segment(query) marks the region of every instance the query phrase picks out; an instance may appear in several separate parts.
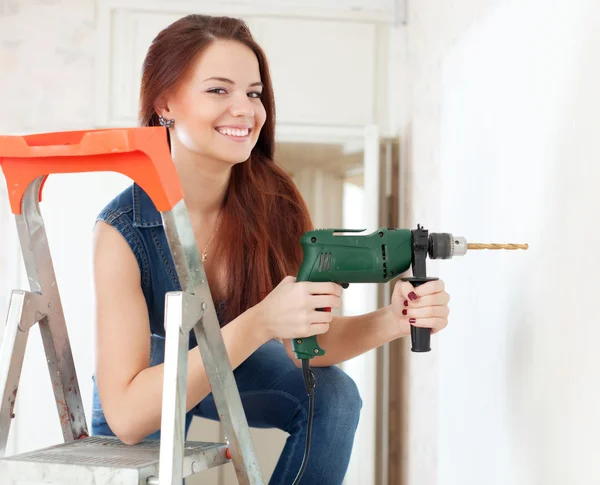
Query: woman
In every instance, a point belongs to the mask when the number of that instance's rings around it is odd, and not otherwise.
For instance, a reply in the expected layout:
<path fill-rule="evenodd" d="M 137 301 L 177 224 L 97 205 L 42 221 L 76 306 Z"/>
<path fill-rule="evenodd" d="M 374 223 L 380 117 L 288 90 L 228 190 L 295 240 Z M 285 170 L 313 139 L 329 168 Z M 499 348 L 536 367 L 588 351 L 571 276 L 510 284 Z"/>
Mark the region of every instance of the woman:
<path fill-rule="evenodd" d="M 171 150 L 219 316 L 225 342 L 250 427 L 278 427 L 290 435 L 269 483 L 292 484 L 303 460 L 308 397 L 289 342 L 294 337 L 316 334 L 327 354 L 310 361 L 319 384 L 314 416 L 311 454 L 301 484 L 341 484 L 348 465 L 362 400 L 353 381 L 335 365 L 409 333 L 410 323 L 440 331 L 447 323 L 449 297 L 441 281 L 415 288 L 406 283 L 396 285 L 391 305 L 368 315 L 338 318 L 316 308 L 341 306 L 341 287 L 332 283 L 294 282 L 302 259 L 299 237 L 312 226 L 305 204 L 289 176 L 273 162 L 275 111 L 267 61 L 244 23 L 235 19 L 190 15 L 162 30 L 150 46 L 143 68 L 139 115 L 141 126 L 167 126 Z M 164 293 L 180 289 L 159 214 L 147 194 L 135 183 L 110 202 L 99 215 L 94 238 L 94 273 L 97 307 L 97 353 L 92 430 L 94 435 L 115 435 L 128 445 L 159 436 L 164 352 Z M 189 358 L 186 431 L 193 416 L 219 419 L 194 338 L 191 334 Z"/>

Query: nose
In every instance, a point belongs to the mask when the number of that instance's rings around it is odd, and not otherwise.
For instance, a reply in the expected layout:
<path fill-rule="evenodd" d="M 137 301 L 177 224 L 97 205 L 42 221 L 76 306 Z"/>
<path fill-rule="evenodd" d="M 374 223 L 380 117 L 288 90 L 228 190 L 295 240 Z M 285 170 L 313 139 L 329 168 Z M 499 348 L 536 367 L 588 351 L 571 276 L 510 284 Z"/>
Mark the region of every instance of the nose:
<path fill-rule="evenodd" d="M 232 103 L 230 109 L 232 116 L 237 117 L 246 117 L 250 118 L 254 117 L 254 107 L 249 97 L 244 93 L 243 95 L 232 97 Z"/>

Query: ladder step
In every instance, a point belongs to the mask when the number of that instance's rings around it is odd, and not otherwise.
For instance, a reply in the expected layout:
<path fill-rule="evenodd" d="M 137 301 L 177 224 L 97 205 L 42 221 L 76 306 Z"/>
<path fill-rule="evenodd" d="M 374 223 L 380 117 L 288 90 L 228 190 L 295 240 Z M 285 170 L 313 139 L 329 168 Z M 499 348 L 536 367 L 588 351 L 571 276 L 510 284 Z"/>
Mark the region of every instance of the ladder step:
<path fill-rule="evenodd" d="M 0 476 L 21 481 L 42 481 L 67 485 L 130 485 L 145 484 L 148 478 L 153 477 L 158 480 L 160 440 L 146 440 L 132 446 L 123 444 L 119 439 L 112 437 L 90 437 L 0 459 Z M 231 460 L 227 458 L 227 444 L 223 443 L 186 441 L 184 449 L 184 459 L 183 478 L 207 469 L 225 464 Z"/>

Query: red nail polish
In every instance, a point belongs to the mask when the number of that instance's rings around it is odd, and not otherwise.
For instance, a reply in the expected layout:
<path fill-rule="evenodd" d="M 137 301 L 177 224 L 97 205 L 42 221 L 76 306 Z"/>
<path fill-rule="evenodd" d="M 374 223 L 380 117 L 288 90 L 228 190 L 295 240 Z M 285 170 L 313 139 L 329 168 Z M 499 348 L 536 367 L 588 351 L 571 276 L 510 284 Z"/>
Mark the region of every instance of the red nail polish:
<path fill-rule="evenodd" d="M 404 306 L 408 306 L 408 302 L 406 299 L 404 302 Z"/>
<path fill-rule="evenodd" d="M 402 314 L 406 316 L 407 315 L 407 311 L 408 310 L 404 309 L 402 310 Z"/>
<path fill-rule="evenodd" d="M 410 318 L 409 321 L 409 323 L 413 324 L 416 323 L 416 319 L 414 318 Z"/>
<path fill-rule="evenodd" d="M 412 301 L 418 300 L 417 299 L 418 297 L 415 292 L 411 292 L 408 294 L 408 298 Z"/>

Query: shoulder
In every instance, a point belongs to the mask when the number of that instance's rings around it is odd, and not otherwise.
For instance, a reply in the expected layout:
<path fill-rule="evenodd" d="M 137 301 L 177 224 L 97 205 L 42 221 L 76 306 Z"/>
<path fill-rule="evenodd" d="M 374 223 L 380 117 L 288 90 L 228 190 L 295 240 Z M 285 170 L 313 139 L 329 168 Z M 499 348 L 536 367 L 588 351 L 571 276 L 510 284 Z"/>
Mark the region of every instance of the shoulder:
<path fill-rule="evenodd" d="M 133 228 L 153 227 L 162 225 L 162 219 L 160 214 L 152 201 L 145 191 L 138 185 L 133 183 L 117 195 L 101 210 L 96 219 L 118 228 L 127 225 Z"/>
<path fill-rule="evenodd" d="M 133 183 L 115 196 L 103 208 L 96 217 L 96 222 L 101 221 L 112 227 L 106 228 L 96 227 L 96 249 L 101 248 L 106 253 L 115 252 L 120 244 L 121 238 L 126 242 L 137 261 L 140 271 L 143 285 L 149 284 L 150 278 L 151 254 L 148 253 L 148 248 L 152 246 L 153 235 L 146 228 L 162 226 L 162 218 L 149 196 L 139 185 Z M 121 236 L 116 238 L 111 235 L 111 228 L 115 230 Z"/>
<path fill-rule="evenodd" d="M 107 203 L 97 216 L 96 219 L 107 223 L 114 226 L 122 216 L 133 213 L 133 185 L 131 185 L 118 194 L 111 200 Z"/>

